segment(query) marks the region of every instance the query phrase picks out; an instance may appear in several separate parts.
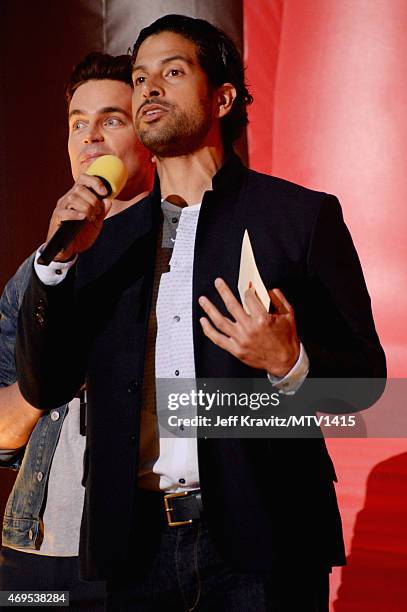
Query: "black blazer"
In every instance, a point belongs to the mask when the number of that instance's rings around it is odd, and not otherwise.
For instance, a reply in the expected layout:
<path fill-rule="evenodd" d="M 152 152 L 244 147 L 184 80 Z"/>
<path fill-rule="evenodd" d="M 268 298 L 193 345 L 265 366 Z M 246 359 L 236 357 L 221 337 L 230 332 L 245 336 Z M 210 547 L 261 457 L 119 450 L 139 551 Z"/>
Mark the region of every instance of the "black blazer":
<path fill-rule="evenodd" d="M 80 548 L 84 576 L 89 579 L 109 579 L 127 559 L 129 537 L 137 508 L 137 462 L 145 338 L 150 305 L 157 229 L 161 211 L 158 179 L 149 197 L 105 222 L 105 226 L 94 247 L 80 257 L 78 264 L 62 284 L 45 288 L 33 273 L 21 310 L 16 351 L 20 387 L 28 402 L 47 410 L 69 401 L 85 378 L 88 386 L 87 446 L 85 464 L 86 491 Z M 225 312 L 212 280 L 221 275 L 236 294 L 242 238 L 248 228 L 259 270 L 267 288 L 280 287 L 295 309 L 298 332 L 309 357 L 312 377 L 385 377 L 385 358 L 374 327 L 369 299 L 360 264 L 336 198 L 246 169 L 234 154 L 213 179 L 213 190 L 204 194 L 195 241 L 193 288 L 193 325 L 196 377 L 265 377 L 264 371 L 253 370 L 209 341 L 200 330 L 199 317 L 203 314 L 196 299 L 203 293 Z M 288 560 L 327 567 L 344 563 L 342 532 L 333 483 L 335 473 L 323 439 L 198 439 L 198 452 L 202 498 L 213 536 L 224 557 L 240 570 L 267 570 Z"/>

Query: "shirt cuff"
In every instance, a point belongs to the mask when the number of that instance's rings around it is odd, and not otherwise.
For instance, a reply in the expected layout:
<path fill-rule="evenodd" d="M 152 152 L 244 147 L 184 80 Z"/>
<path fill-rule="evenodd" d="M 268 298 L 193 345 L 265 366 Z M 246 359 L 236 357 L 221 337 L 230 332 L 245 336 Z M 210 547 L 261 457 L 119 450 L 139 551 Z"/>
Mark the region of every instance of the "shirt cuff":
<path fill-rule="evenodd" d="M 280 393 L 288 395 L 293 395 L 301 386 L 307 377 L 309 370 L 309 360 L 303 344 L 300 342 L 300 352 L 297 361 L 289 372 L 282 378 L 274 376 L 268 372 L 267 375 L 269 380 Z"/>
<path fill-rule="evenodd" d="M 77 255 L 71 261 L 63 262 L 51 261 L 48 266 L 42 265 L 38 263 L 38 259 L 45 245 L 42 245 L 36 252 L 34 263 L 34 269 L 40 281 L 44 284 L 50 286 L 57 285 L 63 281 L 71 267 L 76 263 Z"/>

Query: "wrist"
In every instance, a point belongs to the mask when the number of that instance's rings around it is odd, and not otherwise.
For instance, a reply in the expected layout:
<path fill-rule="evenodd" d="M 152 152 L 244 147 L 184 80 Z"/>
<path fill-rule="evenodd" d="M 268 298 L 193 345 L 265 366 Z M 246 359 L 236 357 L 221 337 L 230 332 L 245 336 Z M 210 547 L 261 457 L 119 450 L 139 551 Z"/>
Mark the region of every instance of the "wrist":
<path fill-rule="evenodd" d="M 287 351 L 277 366 L 275 361 L 264 369 L 269 373 L 277 378 L 284 378 L 293 368 L 297 362 L 299 358 L 300 354 L 300 343 L 298 338 L 291 350 Z"/>
<path fill-rule="evenodd" d="M 54 258 L 53 261 L 60 263 L 68 263 L 72 261 L 76 256 L 77 254 L 73 252 L 60 251 Z"/>

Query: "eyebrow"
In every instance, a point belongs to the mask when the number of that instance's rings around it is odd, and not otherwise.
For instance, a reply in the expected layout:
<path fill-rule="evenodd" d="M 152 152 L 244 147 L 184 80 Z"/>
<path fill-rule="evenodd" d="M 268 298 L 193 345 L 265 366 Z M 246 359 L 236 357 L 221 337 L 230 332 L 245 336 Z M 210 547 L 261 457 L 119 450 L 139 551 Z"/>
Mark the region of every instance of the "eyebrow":
<path fill-rule="evenodd" d="M 175 60 L 180 60 L 190 65 L 192 65 L 194 62 L 186 56 L 181 54 L 178 54 L 171 56 L 160 61 L 160 65 L 164 65 Z M 145 65 L 138 64 L 133 67 L 133 73 L 138 70 L 142 70 L 147 71 L 147 69 Z"/>
<path fill-rule="evenodd" d="M 115 106 L 108 106 L 97 110 L 97 114 L 101 115 L 105 114 L 114 113 L 119 113 L 124 115 L 129 118 L 131 118 L 129 113 L 121 107 Z M 72 116 L 77 116 L 89 114 L 85 111 L 80 109 L 73 109 L 68 116 L 68 120 L 70 120 Z"/>

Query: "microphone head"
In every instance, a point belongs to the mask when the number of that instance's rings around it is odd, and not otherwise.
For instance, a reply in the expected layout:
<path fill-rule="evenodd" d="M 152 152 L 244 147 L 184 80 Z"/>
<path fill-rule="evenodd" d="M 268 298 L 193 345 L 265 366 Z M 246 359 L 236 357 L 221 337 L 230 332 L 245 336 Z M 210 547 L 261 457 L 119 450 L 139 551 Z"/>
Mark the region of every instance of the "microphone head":
<path fill-rule="evenodd" d="M 121 160 L 117 156 L 111 155 L 104 155 L 99 157 L 87 168 L 86 173 L 88 175 L 100 177 L 110 185 L 112 191 L 109 197 L 114 198 L 118 195 L 125 185 L 127 181 L 128 175 L 127 169 Z"/>

